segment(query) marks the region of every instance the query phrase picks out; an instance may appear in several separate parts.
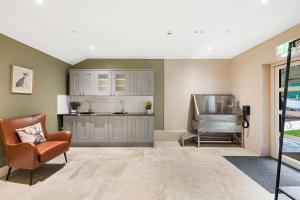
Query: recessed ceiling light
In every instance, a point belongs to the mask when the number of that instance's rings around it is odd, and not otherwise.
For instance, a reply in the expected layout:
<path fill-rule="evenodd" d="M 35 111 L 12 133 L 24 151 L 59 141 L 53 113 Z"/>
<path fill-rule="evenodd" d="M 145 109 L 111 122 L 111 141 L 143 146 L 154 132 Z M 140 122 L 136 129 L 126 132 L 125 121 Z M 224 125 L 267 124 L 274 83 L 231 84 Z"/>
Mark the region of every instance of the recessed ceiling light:
<path fill-rule="evenodd" d="M 269 0 L 261 0 L 262 4 L 267 4 Z"/>
<path fill-rule="evenodd" d="M 207 51 L 211 51 L 211 46 L 208 46 L 206 47 Z"/>
<path fill-rule="evenodd" d="M 196 35 L 204 33 L 204 31 L 202 30 L 195 30 L 194 33 Z"/>
<path fill-rule="evenodd" d="M 36 0 L 36 3 L 41 4 L 43 3 L 43 0 Z"/>
<path fill-rule="evenodd" d="M 170 36 L 171 35 L 174 33 L 170 30 L 168 30 L 167 29 L 166 34 Z"/>
<path fill-rule="evenodd" d="M 93 51 L 95 50 L 95 46 L 91 46 L 90 48 L 92 52 Z"/>

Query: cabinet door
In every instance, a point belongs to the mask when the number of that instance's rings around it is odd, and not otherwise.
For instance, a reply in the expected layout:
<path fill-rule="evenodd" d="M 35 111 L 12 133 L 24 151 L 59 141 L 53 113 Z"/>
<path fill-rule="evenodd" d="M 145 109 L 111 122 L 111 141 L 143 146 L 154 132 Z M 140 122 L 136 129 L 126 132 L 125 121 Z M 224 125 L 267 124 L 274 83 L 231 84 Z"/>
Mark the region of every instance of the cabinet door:
<path fill-rule="evenodd" d="M 141 117 L 141 130 L 142 138 L 142 142 L 154 142 L 154 117 L 152 116 L 145 116 Z"/>
<path fill-rule="evenodd" d="M 132 116 L 128 116 L 128 142 L 141 142 L 141 122 L 140 117 Z"/>
<path fill-rule="evenodd" d="M 77 142 L 80 143 L 88 143 L 89 141 L 90 131 L 90 127 L 91 117 L 89 116 L 78 116 L 77 119 L 77 135 L 76 133 L 77 138 Z"/>
<path fill-rule="evenodd" d="M 95 95 L 112 95 L 112 78 L 111 71 L 96 71 L 94 75 L 94 79 L 95 83 L 94 82 L 95 90 Z"/>
<path fill-rule="evenodd" d="M 142 80 L 142 78 L 143 72 L 139 71 L 130 71 L 130 95 L 133 96 L 141 96 L 142 94 L 141 89 L 142 91 L 142 84 L 141 86 Z"/>
<path fill-rule="evenodd" d="M 70 91 L 70 95 L 77 95 L 75 96 L 81 95 L 82 90 L 80 81 L 81 79 L 80 77 L 81 75 L 79 71 L 70 71 L 70 79 L 69 83 Z"/>
<path fill-rule="evenodd" d="M 108 142 L 109 135 L 108 117 L 106 116 L 95 116 L 91 117 L 91 122 L 90 139 L 90 143 L 97 142 Z"/>
<path fill-rule="evenodd" d="M 127 71 L 112 71 L 112 94 L 117 96 L 120 95 L 120 96 L 125 95 L 129 95 L 129 72 Z"/>
<path fill-rule="evenodd" d="M 79 73 L 81 74 L 80 79 L 81 79 L 80 82 L 82 90 L 82 95 L 94 95 L 94 72 L 92 71 L 83 71 Z"/>
<path fill-rule="evenodd" d="M 94 93 L 94 72 L 92 71 L 87 71 L 73 70 L 71 71 L 70 72 L 70 95 L 77 95 L 75 96 L 82 95 L 93 95 Z"/>
<path fill-rule="evenodd" d="M 152 71 L 144 71 L 142 75 L 142 95 L 145 96 L 153 96 L 154 94 L 154 72 Z"/>
<path fill-rule="evenodd" d="M 72 143 L 76 143 L 76 123 L 77 117 L 75 116 L 63 116 L 63 130 L 68 131 L 70 131 L 72 135 L 71 143 L 72 141 Z"/>
<path fill-rule="evenodd" d="M 112 116 L 110 117 L 109 118 L 109 143 L 118 142 L 127 142 L 127 117 L 125 116 Z"/>

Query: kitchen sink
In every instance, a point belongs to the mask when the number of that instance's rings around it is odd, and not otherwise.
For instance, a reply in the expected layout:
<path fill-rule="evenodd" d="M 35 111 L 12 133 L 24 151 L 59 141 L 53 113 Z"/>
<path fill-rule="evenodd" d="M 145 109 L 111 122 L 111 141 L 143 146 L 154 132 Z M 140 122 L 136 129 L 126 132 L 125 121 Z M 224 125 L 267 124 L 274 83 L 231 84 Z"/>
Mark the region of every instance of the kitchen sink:
<path fill-rule="evenodd" d="M 124 115 L 128 113 L 129 112 L 115 112 L 112 114 L 119 115 Z"/>
<path fill-rule="evenodd" d="M 79 114 L 88 114 L 86 115 L 90 114 L 94 114 L 96 112 L 79 112 Z"/>

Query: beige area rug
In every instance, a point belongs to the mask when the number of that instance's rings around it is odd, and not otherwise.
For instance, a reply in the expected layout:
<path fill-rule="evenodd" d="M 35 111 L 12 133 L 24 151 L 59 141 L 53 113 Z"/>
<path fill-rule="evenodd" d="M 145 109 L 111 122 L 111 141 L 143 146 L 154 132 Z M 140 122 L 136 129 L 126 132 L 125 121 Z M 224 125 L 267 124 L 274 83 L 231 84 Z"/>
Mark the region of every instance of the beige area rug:
<path fill-rule="evenodd" d="M 169 142 L 158 142 L 154 148 L 72 148 L 68 153 L 69 162 L 65 165 L 63 156 L 59 157 L 35 171 L 33 187 L 28 186 L 28 181 L 29 175 L 28 171 L 18 170 L 12 173 L 9 181 L 0 180 L 0 200 L 7 200 L 109 200 L 133 199 L 140 200 L 211 200 L 265 200 L 272 199 L 272 195 L 259 185 L 236 168 L 221 156 L 228 155 L 253 155 L 252 153 L 240 148 L 215 148 L 203 147 L 198 149 L 192 146 L 182 148 L 175 143 Z"/>

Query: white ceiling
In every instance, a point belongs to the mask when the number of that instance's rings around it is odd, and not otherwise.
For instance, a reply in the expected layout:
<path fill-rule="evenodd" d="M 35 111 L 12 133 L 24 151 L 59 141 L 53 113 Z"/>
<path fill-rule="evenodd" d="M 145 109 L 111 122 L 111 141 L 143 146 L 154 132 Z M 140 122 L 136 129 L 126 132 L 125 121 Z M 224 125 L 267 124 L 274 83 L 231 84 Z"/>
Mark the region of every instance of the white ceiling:
<path fill-rule="evenodd" d="M 283 31 L 300 22 L 300 0 L 269 0 L 265 5 L 261 2 L 267 0 L 41 0 L 41 4 L 37 3 L 38 0 L 0 0 L 0 33 L 8 36 L 71 64 L 81 61 L 87 58 L 210 58 L 230 58 Z M 200 34 L 194 34 L 194 30 L 205 31 Z M 167 35 L 167 31 L 172 31 L 172 35 Z M 90 50 L 92 46 L 96 47 L 94 51 Z"/>

